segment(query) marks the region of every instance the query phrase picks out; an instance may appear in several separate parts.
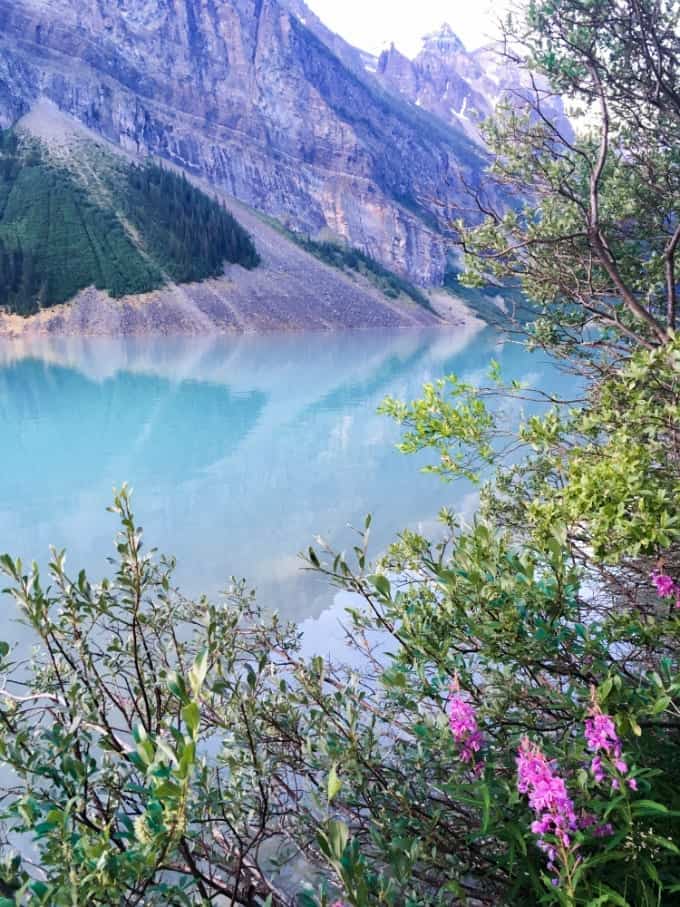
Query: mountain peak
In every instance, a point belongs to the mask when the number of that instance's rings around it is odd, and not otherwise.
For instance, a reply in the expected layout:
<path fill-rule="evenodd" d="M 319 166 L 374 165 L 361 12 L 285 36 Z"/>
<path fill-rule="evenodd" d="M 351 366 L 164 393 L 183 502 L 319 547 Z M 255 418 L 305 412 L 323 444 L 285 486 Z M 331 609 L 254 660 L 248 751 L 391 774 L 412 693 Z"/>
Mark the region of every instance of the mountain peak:
<path fill-rule="evenodd" d="M 465 52 L 465 47 L 463 43 L 447 22 L 445 22 L 436 30 L 428 34 L 423 37 L 423 50 L 431 50 L 443 53 L 458 53 Z"/>

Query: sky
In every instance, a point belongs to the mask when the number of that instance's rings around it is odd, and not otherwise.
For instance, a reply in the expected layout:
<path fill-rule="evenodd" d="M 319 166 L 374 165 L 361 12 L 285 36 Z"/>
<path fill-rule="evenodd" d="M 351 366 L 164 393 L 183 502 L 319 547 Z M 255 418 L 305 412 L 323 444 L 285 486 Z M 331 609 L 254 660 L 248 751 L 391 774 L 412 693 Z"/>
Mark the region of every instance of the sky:
<path fill-rule="evenodd" d="M 400 51 L 411 57 L 416 55 L 420 48 L 422 36 L 448 22 L 469 50 L 489 42 L 496 32 L 495 24 L 507 8 L 508 0 L 403 0 L 306 0 L 308 4 L 327 26 L 357 47 L 375 53 L 393 41 Z"/>

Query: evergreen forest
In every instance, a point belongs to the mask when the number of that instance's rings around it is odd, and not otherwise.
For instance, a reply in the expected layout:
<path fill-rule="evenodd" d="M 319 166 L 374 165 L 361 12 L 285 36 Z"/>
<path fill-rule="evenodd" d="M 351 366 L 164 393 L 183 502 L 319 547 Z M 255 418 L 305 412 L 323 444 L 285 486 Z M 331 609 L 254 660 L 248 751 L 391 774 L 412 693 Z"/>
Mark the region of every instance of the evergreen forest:
<path fill-rule="evenodd" d="M 252 269 L 260 262 L 251 238 L 225 208 L 181 177 L 154 164 L 111 167 L 100 179 L 95 191 L 66 168 L 52 163 L 37 144 L 27 142 L 8 131 L 0 133 L 0 306 L 10 312 L 26 316 L 67 301 L 91 285 L 115 298 L 152 291 L 171 281 L 180 283 L 220 276 L 227 261 Z"/>

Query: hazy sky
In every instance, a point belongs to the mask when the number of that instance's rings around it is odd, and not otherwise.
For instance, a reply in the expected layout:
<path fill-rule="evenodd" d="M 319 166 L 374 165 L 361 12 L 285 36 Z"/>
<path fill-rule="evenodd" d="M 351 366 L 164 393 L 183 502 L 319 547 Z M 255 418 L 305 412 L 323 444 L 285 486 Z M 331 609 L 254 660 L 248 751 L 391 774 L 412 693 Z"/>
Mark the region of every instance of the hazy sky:
<path fill-rule="evenodd" d="M 308 4 L 331 29 L 356 46 L 375 53 L 392 40 L 400 50 L 411 57 L 418 52 L 422 36 L 447 21 L 470 50 L 487 42 L 495 33 L 495 23 L 507 7 L 509 0 L 406 0 L 307 0 Z"/>

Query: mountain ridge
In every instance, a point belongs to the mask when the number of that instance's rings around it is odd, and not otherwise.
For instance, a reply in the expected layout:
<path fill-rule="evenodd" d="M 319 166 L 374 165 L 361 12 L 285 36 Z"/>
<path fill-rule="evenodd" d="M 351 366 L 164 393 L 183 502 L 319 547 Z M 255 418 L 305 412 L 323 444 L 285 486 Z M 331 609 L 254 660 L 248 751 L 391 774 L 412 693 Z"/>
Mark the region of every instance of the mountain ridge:
<path fill-rule="evenodd" d="M 440 28 L 424 36 L 420 52 L 411 60 L 392 44 L 378 56 L 367 59 L 369 70 L 385 89 L 427 111 L 452 127 L 460 129 L 482 149 L 485 145 L 481 129 L 482 122 L 492 115 L 499 103 L 515 104 L 531 90 L 531 78 L 527 72 L 507 60 L 492 43 L 469 51 L 450 25 L 445 22 Z M 550 93 L 546 80 L 534 76 L 541 90 L 544 113 L 556 122 L 565 136 L 572 133 L 560 96 Z"/>
<path fill-rule="evenodd" d="M 276 0 L 206 0 L 205 4 L 190 0 L 141 0 L 112 8 L 100 0 L 57 0 L 49 5 L 34 0 L 0 0 L 0 122 L 8 126 L 43 96 L 103 136 L 131 151 L 161 156 L 205 178 L 250 205 L 282 220 L 287 226 L 314 238 L 324 230 L 421 284 L 441 284 L 446 268 L 446 225 L 450 215 L 464 200 L 463 182 L 475 184 L 480 178 L 484 155 L 467 134 L 393 95 L 361 68 L 362 55 L 305 16 L 306 7 Z"/>
<path fill-rule="evenodd" d="M 319 260 L 286 237 L 281 227 L 266 222 L 261 215 L 197 177 L 187 174 L 188 179 L 203 191 L 216 195 L 250 234 L 263 261 L 253 272 L 237 266 L 228 266 L 223 277 L 183 285 L 169 284 L 153 292 L 115 299 L 89 286 L 67 304 L 47 309 L 27 319 L 0 313 L 0 336 L 30 336 L 44 334 L 116 335 L 155 334 L 205 334 L 263 332 L 278 330 L 419 327 L 444 323 L 476 324 L 465 308 L 442 296 L 437 305 L 438 315 L 403 296 L 394 300 L 360 273 L 339 270 Z M 92 170 L 92 156 L 110 155 L 130 163 L 143 163 L 143 159 L 114 146 L 44 100 L 32 113 L 21 119 L 16 128 L 47 144 L 56 162 L 87 179 Z"/>
<path fill-rule="evenodd" d="M 118 0 L 115 7 L 105 0 L 0 0 L 0 125 L 9 126 L 29 117 L 34 132 L 48 107 L 80 128 L 133 160 L 159 159 L 228 201 L 235 200 L 279 223 L 277 243 L 295 237 L 298 250 L 336 267 L 333 279 L 325 272 L 321 283 L 330 287 L 319 312 L 313 313 L 304 280 L 300 292 L 305 303 L 288 318 L 282 308 L 294 291 L 286 281 L 273 309 L 261 319 L 241 293 L 232 314 L 214 312 L 208 317 L 240 322 L 235 309 L 246 306 L 246 324 L 299 324 L 306 311 L 317 326 L 411 322 L 411 313 L 384 309 L 385 294 L 402 294 L 427 308 L 429 301 L 407 285 L 451 288 L 451 277 L 460 267 L 449 224 L 470 210 L 469 189 L 480 190 L 488 160 L 479 126 L 505 92 L 526 89 L 526 76 L 494 57 L 489 47 L 469 52 L 449 24 L 425 36 L 420 53 L 410 61 L 393 46 L 375 58 L 333 33 L 301 0 Z M 335 300 L 343 285 L 363 315 L 349 318 Z M 268 311 L 262 286 L 252 287 L 256 304 Z M 217 297 L 227 291 L 218 277 Z M 554 116 L 564 116 L 556 98 Z"/>

